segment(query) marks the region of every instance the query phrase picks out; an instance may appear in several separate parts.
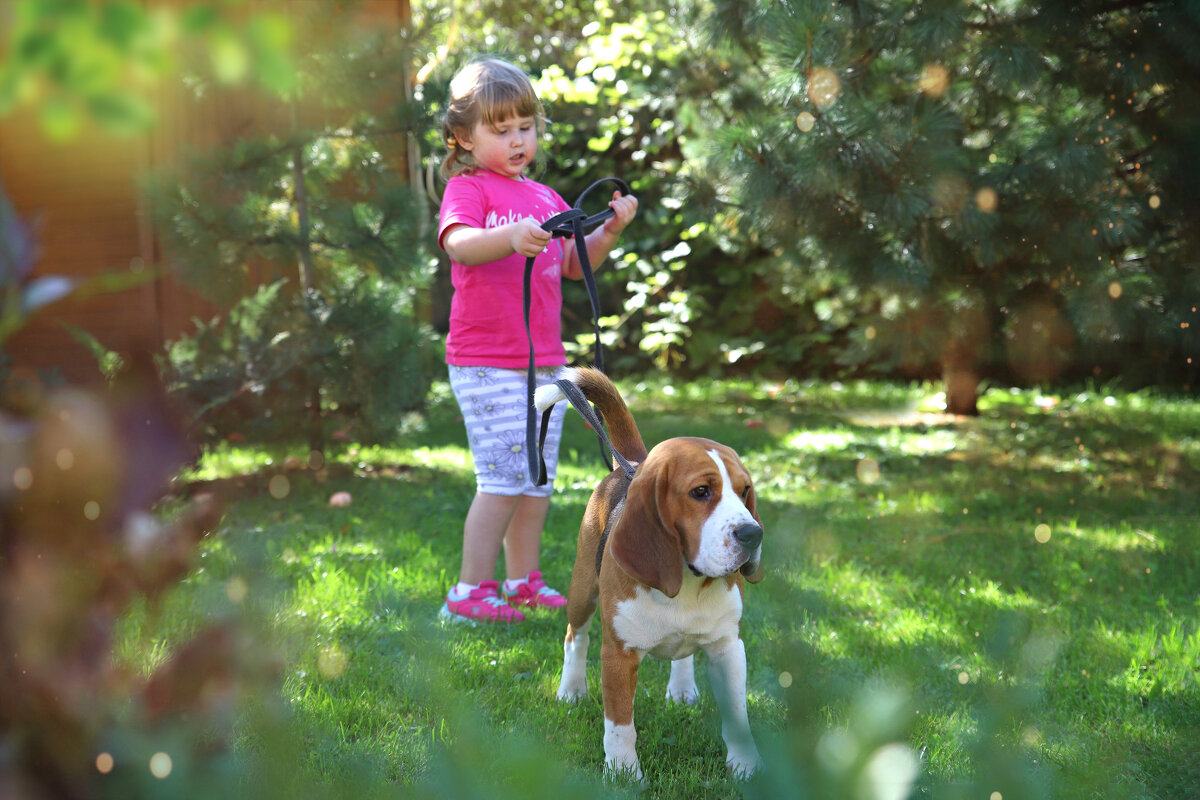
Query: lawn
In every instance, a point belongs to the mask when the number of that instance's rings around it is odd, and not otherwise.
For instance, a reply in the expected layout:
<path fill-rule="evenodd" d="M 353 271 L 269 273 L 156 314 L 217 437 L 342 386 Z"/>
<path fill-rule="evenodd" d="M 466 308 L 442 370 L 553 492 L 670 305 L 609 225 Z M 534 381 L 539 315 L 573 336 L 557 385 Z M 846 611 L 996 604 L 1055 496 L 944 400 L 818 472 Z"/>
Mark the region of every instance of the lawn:
<path fill-rule="evenodd" d="M 642 667 L 635 710 L 645 786 L 604 783 L 598 643 L 592 642 L 588 700 L 575 707 L 555 702 L 565 624 L 561 612 L 542 612 L 512 628 L 440 627 L 434 619 L 446 589 L 457 577 L 463 516 L 474 490 L 461 424 L 446 387 L 437 386 L 429 414 L 409 421 L 400 447 L 344 447 L 316 471 L 298 453 L 216 448 L 182 482 L 216 481 L 237 489 L 219 528 L 205 541 L 198 566 L 160 609 L 139 609 L 125 621 L 118 657 L 147 671 L 213 618 L 235 620 L 255 637 L 252 650 L 276 665 L 282 697 L 270 724 L 250 710 L 232 714 L 241 754 L 266 752 L 282 737 L 299 763 L 275 769 L 276 786 L 319 786 L 333 796 L 562 796 L 906 798 L 1189 798 L 1200 793 L 1200 404 L 1145 393 L 1108 395 L 1096 389 L 1054 396 L 992 388 L 977 419 L 953 419 L 939 413 L 928 386 L 723 382 L 672 387 L 629 381 L 621 384 L 649 444 L 674 435 L 701 434 L 737 448 L 753 476 L 764 524 L 767 579 L 747 589 L 743 632 L 749 659 L 750 719 L 768 769 L 748 785 L 727 778 L 715 707 L 699 657 L 700 705 L 680 708 L 663 699 L 669 665 L 649 658 Z M 551 584 L 566 591 L 579 519 L 601 470 L 596 442 L 573 411 L 568 418 L 557 491 L 545 535 L 542 566 Z M 350 505 L 329 505 L 336 492 L 349 492 Z"/>

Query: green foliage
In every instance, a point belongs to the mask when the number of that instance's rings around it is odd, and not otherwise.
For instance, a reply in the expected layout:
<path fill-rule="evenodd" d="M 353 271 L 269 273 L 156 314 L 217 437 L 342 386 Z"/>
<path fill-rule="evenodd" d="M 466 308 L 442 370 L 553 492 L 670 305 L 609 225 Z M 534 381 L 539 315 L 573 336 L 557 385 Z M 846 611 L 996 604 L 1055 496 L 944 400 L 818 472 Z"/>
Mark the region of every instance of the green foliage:
<path fill-rule="evenodd" d="M 854 339 L 838 360 L 886 369 L 935 367 L 955 359 L 1027 382 L 1050 381 L 1069 373 L 1135 358 L 1146 366 L 1133 381 L 1170 374 L 1187 384 L 1188 328 L 1196 293 L 1178 284 L 1180 274 L 1194 287 L 1197 244 L 1186 199 L 1194 192 L 1174 171 L 1196 145 L 1177 136 L 1178 128 L 1196 128 L 1194 51 L 1200 29 L 1194 8 L 1171 3 L 1065 6 L 1048 3 L 797 3 L 720 3 L 710 22 L 714 37 L 742 50 L 747 79 L 763 89 L 707 137 L 714 145 L 706 176 L 731 192 L 726 210 L 795 268 L 858 287 Z"/>
<path fill-rule="evenodd" d="M 181 9 L 121 0 L 12 0 L 1 13 L 5 23 L 4 61 L 0 63 L 0 117 L 23 105 L 34 104 L 45 134 L 52 139 L 68 139 L 80 134 L 84 120 L 92 120 L 107 129 L 121 133 L 143 132 L 153 121 L 156 113 L 144 89 L 180 69 L 180 54 L 195 49 L 208 56 L 212 78 L 222 85 L 241 84 L 251 79 L 275 93 L 294 89 L 290 21 L 280 14 L 257 12 L 244 22 L 233 22 L 229 3 L 194 3 Z"/>
<path fill-rule="evenodd" d="M 681 366 L 697 328 L 694 320 L 709 309 L 708 277 L 691 275 L 688 270 L 715 253 L 705 234 L 710 220 L 706 209 L 685 204 L 690 178 L 682 151 L 700 118 L 697 109 L 721 101 L 722 65 L 691 36 L 692 24 L 706 6 L 669 0 L 591 4 L 585 10 L 569 6 L 551 11 L 537 2 L 454 4 L 453 49 L 445 62 L 430 72 L 417 94 L 431 120 L 439 115 L 451 74 L 465 61 L 480 52 L 496 52 L 509 58 L 532 74 L 552 123 L 542 147 L 547 165 L 538 177 L 571 201 L 594 180 L 615 174 L 628 182 L 640 201 L 638 221 L 625 232 L 609 263 L 597 276 L 601 291 L 602 337 L 610 352 L 608 362 L 617 373 L 653 366 Z M 572 357 L 586 358 L 591 349 L 592 330 L 584 321 L 588 301 L 581 286 L 564 287 L 568 324 L 566 329 Z M 423 146 L 428 158 L 439 160 L 443 149 L 432 123 Z M 712 266 L 725 274 L 740 271 L 723 260 Z M 437 4 L 425 6 L 427 17 L 436 18 Z M 608 198 L 594 197 L 595 211 Z"/>
<path fill-rule="evenodd" d="M 396 106 L 390 94 L 403 75 L 405 43 L 353 31 L 331 11 L 327 29 L 312 21 L 321 43 L 301 60 L 303 97 L 290 103 L 290 130 L 272 132 L 197 156 L 178 174 L 160 176 L 149 189 L 173 269 L 190 285 L 228 310 L 226 320 L 210 323 L 172 347 L 173 385 L 201 407 L 210 436 L 307 433 L 311 445 L 320 450 L 321 418 L 328 412 L 357 421 L 362 439 L 392 436 L 402 415 L 419 407 L 429 383 L 428 363 L 434 342 L 415 322 L 414 302 L 430 275 L 427 211 L 421 193 L 408 185 L 398 168 L 406 148 L 411 109 Z"/>
<path fill-rule="evenodd" d="M 94 336 L 81 328 L 63 323 L 64 327 L 76 341 L 83 345 L 95 358 L 100 371 L 104 378 L 111 383 L 121 371 L 125 365 L 121 355 L 104 347 Z"/>
<path fill-rule="evenodd" d="M 323 128 L 287 136 L 271 135 L 235 143 L 232 147 L 194 156 L 184 173 L 159 176 L 149 187 L 171 259 L 171 265 L 189 285 L 221 304 L 243 296 L 259 283 L 285 277 L 296 279 L 305 253 L 313 260 L 312 287 L 327 293 L 367 272 L 379 275 L 408 290 L 420 286 L 424 278 L 422 237 L 424 208 L 396 172 L 394 158 L 400 137 L 392 130 Z M 303 193 L 297 190 L 297 175 L 303 176 Z M 301 206 L 308 226 L 301 226 Z"/>
<path fill-rule="evenodd" d="M 196 410 L 196 432 L 210 441 L 233 435 L 257 441 L 287 440 L 297 435 L 296 425 L 310 415 L 308 381 L 314 377 L 322 388 L 321 402 L 343 437 L 349 427 L 360 440 L 371 441 L 393 437 L 405 415 L 422 407 L 430 383 L 432 350 L 430 337 L 407 312 L 407 298 L 385 279 L 363 279 L 328 299 L 315 291 L 305 295 L 290 291 L 283 280 L 265 286 L 235 304 L 225 317 L 198 324 L 196 332 L 172 343 L 166 356 L 165 375 L 172 392 Z"/>

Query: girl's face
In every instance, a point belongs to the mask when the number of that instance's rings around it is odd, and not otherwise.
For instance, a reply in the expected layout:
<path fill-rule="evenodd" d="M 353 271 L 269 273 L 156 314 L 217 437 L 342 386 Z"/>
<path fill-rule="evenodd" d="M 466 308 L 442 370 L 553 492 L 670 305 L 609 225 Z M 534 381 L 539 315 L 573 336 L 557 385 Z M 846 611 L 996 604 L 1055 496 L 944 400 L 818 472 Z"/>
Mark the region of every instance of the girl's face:
<path fill-rule="evenodd" d="M 532 117 L 510 117 L 491 125 L 481 121 L 472 128 L 470 141 L 459 141 L 462 147 L 472 153 L 476 165 L 512 179 L 520 178 L 525 168 L 532 163 L 537 152 L 538 140 L 536 120 Z"/>

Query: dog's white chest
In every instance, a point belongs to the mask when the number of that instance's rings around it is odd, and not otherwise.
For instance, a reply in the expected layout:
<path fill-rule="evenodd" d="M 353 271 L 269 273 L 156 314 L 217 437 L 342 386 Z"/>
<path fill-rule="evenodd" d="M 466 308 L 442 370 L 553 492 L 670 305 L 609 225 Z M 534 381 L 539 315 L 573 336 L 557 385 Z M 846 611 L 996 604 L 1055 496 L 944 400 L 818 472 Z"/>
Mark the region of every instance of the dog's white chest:
<path fill-rule="evenodd" d="M 665 659 L 674 660 L 688 656 L 713 643 L 729 637 L 737 638 L 742 608 L 742 597 L 736 586 L 727 587 L 723 581 L 699 589 L 699 582 L 686 581 L 676 598 L 670 598 L 658 590 L 649 590 L 639 587 L 634 597 L 618 602 L 612 622 L 614 630 L 627 647 Z"/>

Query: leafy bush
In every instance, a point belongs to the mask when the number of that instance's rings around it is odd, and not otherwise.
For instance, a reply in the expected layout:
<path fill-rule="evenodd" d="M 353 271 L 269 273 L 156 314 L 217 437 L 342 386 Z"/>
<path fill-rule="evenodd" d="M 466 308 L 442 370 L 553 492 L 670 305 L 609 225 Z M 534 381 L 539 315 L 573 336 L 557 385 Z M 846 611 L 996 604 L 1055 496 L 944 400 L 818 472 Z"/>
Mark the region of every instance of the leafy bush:
<path fill-rule="evenodd" d="M 275 281 L 236 303 L 225 317 L 198 324 L 197 332 L 170 344 L 164 366 L 171 390 L 195 409 L 195 432 L 203 439 L 245 438 L 258 441 L 290 440 L 300 433 L 297 423 L 310 415 L 309 378 L 317 379 L 322 404 L 335 426 L 354 425 L 356 438 L 369 442 L 390 439 L 403 415 L 421 407 L 429 387 L 433 351 L 431 333 L 412 319 L 400 289 L 382 278 L 360 280 L 331 299 L 316 291 L 303 294 L 291 290 L 286 280 Z"/>

